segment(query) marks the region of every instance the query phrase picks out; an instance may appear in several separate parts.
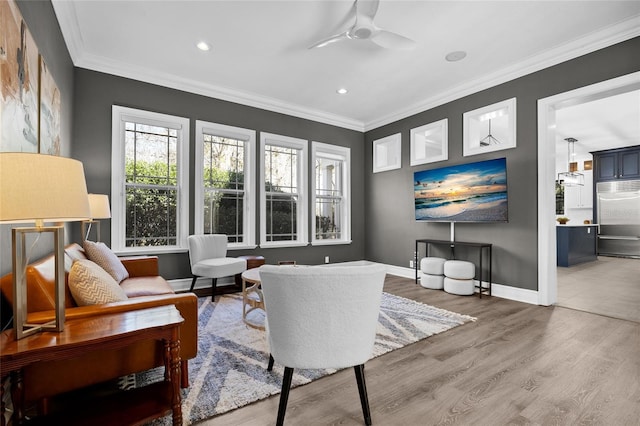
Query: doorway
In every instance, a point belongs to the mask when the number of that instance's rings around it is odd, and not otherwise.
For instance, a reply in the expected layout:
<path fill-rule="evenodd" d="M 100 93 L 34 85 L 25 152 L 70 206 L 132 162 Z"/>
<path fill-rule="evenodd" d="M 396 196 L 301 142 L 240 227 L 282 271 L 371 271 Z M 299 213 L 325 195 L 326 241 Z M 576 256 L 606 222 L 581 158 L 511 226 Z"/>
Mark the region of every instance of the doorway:
<path fill-rule="evenodd" d="M 558 303 L 558 270 L 556 264 L 556 236 L 555 203 L 556 155 L 556 112 L 561 109 L 589 102 L 640 89 L 640 71 L 631 74 L 571 91 L 545 98 L 538 101 L 538 303 L 542 305 L 550 305 Z"/>

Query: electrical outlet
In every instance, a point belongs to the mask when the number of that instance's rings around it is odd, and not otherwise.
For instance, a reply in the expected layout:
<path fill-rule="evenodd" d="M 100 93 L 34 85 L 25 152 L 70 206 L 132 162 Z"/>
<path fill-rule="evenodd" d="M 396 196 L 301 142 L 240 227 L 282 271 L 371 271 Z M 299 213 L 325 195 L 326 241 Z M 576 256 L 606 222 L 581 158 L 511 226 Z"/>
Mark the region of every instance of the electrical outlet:
<path fill-rule="evenodd" d="M 414 261 L 412 260 L 410 260 L 409 265 L 410 268 L 413 268 L 414 266 Z"/>
<path fill-rule="evenodd" d="M 325 256 L 324 262 L 327 264 L 331 261 L 329 261 L 329 256 Z"/>

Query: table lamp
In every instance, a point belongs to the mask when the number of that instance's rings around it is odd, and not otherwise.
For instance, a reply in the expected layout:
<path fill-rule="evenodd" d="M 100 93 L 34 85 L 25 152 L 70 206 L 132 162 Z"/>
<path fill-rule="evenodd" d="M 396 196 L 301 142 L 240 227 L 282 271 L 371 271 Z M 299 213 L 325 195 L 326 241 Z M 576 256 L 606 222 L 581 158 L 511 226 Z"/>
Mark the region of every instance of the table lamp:
<path fill-rule="evenodd" d="M 81 221 L 91 216 L 82 162 L 69 158 L 31 153 L 3 152 L 0 156 L 0 223 L 34 223 L 35 227 L 12 228 L 13 308 L 15 338 L 19 339 L 43 330 L 63 331 L 65 315 L 64 270 L 64 228 L 62 222 Z M 27 314 L 26 270 L 31 252 L 41 233 L 53 233 L 55 268 L 55 320 L 45 324 L 27 324 Z M 28 253 L 26 249 L 26 234 L 38 234 Z M 52 226 L 45 226 L 45 223 L 56 223 Z"/>
<path fill-rule="evenodd" d="M 111 218 L 109 199 L 107 195 L 103 194 L 88 194 L 90 209 L 90 219 L 82 221 L 82 229 L 83 241 L 88 239 L 93 223 L 95 224 L 96 234 L 96 241 L 101 241 L 100 228 L 100 221 L 95 219 L 107 219 Z"/>

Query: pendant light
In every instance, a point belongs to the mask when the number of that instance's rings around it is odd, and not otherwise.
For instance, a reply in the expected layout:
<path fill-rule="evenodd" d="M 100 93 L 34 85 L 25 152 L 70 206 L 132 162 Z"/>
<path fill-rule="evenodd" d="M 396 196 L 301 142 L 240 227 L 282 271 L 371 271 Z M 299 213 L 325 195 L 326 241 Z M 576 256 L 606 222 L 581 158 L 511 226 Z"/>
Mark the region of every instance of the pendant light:
<path fill-rule="evenodd" d="M 584 174 L 577 172 L 577 161 L 572 161 L 575 157 L 574 145 L 577 139 L 570 137 L 565 139 L 567 142 L 568 151 L 567 166 L 567 171 L 558 174 L 558 180 L 565 186 L 584 186 Z"/>

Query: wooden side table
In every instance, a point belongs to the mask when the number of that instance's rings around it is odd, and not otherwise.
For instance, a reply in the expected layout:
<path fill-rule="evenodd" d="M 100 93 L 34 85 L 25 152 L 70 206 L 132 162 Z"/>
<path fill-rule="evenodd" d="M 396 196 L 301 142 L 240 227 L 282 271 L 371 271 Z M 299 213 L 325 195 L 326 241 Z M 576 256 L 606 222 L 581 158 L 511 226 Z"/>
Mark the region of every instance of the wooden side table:
<path fill-rule="evenodd" d="M 253 268 L 245 271 L 241 274 L 242 280 L 243 310 L 243 321 L 251 327 L 263 330 L 266 329 L 264 325 L 250 320 L 247 316 L 249 313 L 257 309 L 264 310 L 264 304 L 262 292 L 260 287 L 261 283 L 259 269 Z"/>
<path fill-rule="evenodd" d="M 22 380 L 22 368 L 43 361 L 78 358 L 89 352 L 124 347 L 140 340 L 156 339 L 164 341 L 165 381 L 98 399 L 94 404 L 85 404 L 68 411 L 33 418 L 28 424 L 102 425 L 125 424 L 138 424 L 173 413 L 173 425 L 182 425 L 180 382 L 180 324 L 184 321 L 179 312 L 173 305 L 164 306 L 67 321 L 63 332 L 41 332 L 16 341 L 11 329 L 0 334 L 0 375 L 3 379 L 10 374 L 12 381 L 11 392 L 14 409 L 12 424 L 22 424 L 24 420 L 24 390 Z M 1 425 L 5 425 L 5 408 L 2 404 Z"/>
<path fill-rule="evenodd" d="M 238 256 L 238 259 L 245 259 L 247 263 L 247 270 L 257 268 L 265 264 L 265 258 L 262 256 L 247 255 L 243 256 Z M 242 289 L 242 279 L 241 274 L 235 274 L 235 284 L 238 289 Z"/>

